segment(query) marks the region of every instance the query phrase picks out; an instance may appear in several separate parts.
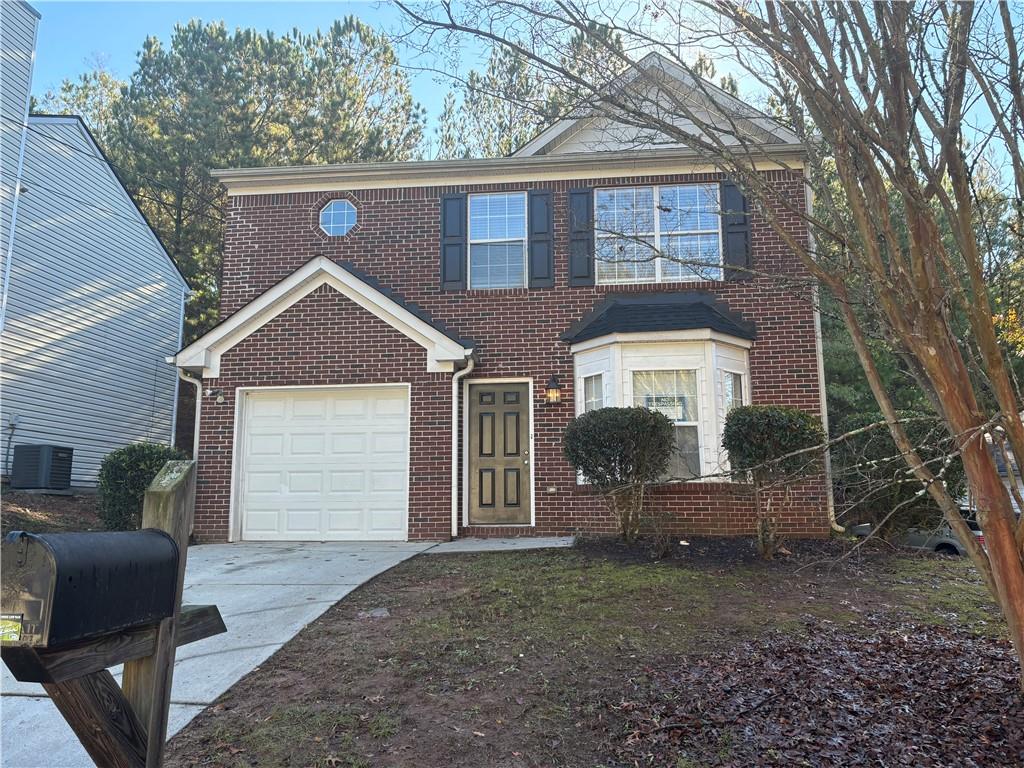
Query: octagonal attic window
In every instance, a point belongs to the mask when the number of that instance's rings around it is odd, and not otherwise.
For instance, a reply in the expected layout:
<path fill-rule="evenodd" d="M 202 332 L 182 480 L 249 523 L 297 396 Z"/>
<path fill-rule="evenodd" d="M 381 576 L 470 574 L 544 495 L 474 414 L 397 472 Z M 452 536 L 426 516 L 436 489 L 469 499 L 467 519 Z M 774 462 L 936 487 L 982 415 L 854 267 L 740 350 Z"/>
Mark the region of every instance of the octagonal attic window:
<path fill-rule="evenodd" d="M 333 200 L 323 207 L 320 213 L 319 225 L 323 232 L 332 237 L 340 237 L 345 235 L 355 226 L 357 219 L 356 208 L 348 200 Z"/>

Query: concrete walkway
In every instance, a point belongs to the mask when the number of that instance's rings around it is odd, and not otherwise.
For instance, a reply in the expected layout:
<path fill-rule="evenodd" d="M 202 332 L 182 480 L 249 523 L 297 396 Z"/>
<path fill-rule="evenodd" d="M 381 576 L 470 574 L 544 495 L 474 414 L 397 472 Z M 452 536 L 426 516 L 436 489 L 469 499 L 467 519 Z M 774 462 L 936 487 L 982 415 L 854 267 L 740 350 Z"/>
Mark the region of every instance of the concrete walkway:
<path fill-rule="evenodd" d="M 301 629 L 358 586 L 412 556 L 434 546 L 429 543 L 289 543 L 274 542 L 200 546 L 189 549 L 184 598 L 186 604 L 218 604 L 228 632 L 179 648 L 175 667 L 168 735 L 175 733 L 237 681 L 269 657 Z M 0 683 L 1 765 L 5 768 L 84 768 L 94 765 L 39 685 L 18 683 L 4 666 Z M 120 679 L 120 668 L 113 672 Z"/>
<path fill-rule="evenodd" d="M 521 537 L 499 538 L 461 538 L 446 542 L 439 543 L 426 550 L 426 554 L 446 554 L 503 551 L 524 550 L 570 547 L 574 545 L 574 537 Z"/>

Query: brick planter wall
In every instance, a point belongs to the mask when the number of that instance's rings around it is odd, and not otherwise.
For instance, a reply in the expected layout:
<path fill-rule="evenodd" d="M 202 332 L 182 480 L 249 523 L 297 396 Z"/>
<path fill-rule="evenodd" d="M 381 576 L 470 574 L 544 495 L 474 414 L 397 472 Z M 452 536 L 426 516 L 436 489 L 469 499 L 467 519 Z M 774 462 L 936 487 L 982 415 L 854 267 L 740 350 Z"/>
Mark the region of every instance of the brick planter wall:
<path fill-rule="evenodd" d="M 715 174 L 558 181 L 530 184 L 359 190 L 343 193 L 302 193 L 231 197 L 222 288 L 222 318 L 229 315 L 317 255 L 351 263 L 475 344 L 479 361 L 470 378 L 531 378 L 534 386 L 534 441 L 536 528 L 526 531 L 538 534 L 564 534 L 581 530 L 611 532 L 616 527 L 598 497 L 576 484 L 575 474 L 561 455 L 561 433 L 573 414 L 573 362 L 568 346 L 557 337 L 609 293 L 706 289 L 757 326 L 757 338 L 750 352 L 751 389 L 754 403 L 788 405 L 820 413 L 813 312 L 807 287 L 792 289 L 774 279 L 639 286 L 568 287 L 567 193 L 570 188 L 718 180 Z M 423 349 L 326 286 L 301 301 L 223 356 L 220 377 L 204 384 L 223 389 L 228 401 L 218 406 L 208 398 L 203 404 L 196 530 L 202 540 L 223 540 L 227 535 L 235 387 L 259 385 L 413 382 L 413 439 L 409 533 L 411 538 L 447 538 L 450 524 L 450 374 L 427 374 Z M 439 199 L 446 192 L 520 191 L 531 187 L 555 191 L 555 287 L 543 289 L 441 291 L 439 283 Z M 751 534 L 754 508 L 747 488 L 726 483 L 701 482 L 663 486 L 653 491 L 650 501 L 671 514 L 678 534 Z M 779 514 L 782 528 L 792 536 L 819 536 L 828 534 L 824 475 L 802 483 Z M 754 269 L 803 282 L 807 276 L 792 253 L 759 215 L 752 222 Z M 327 238 L 316 228 L 317 212 L 330 198 L 349 198 L 358 209 L 359 225 L 344 238 Z M 553 373 L 563 382 L 563 402 L 553 407 L 541 401 L 544 384 Z M 798 207 L 805 196 L 799 179 L 772 172 Z M 474 535 L 521 535 L 524 528 L 471 528 L 462 532 Z M 781 215 L 797 232 L 802 225 L 795 214 Z"/>

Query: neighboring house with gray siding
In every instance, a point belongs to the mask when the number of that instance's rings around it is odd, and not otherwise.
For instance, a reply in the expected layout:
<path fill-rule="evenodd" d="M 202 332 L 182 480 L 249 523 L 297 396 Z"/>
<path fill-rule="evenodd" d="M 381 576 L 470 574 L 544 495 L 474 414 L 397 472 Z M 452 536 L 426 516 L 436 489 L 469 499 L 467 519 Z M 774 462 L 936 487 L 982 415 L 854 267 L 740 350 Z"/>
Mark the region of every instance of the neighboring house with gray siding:
<path fill-rule="evenodd" d="M 24 159 L 14 227 L 7 216 L 4 300 L 0 410 L 2 473 L 9 476 L 13 445 L 52 444 L 74 447 L 73 486 L 94 485 L 99 463 L 109 451 L 136 441 L 172 443 L 178 379 L 175 370 L 164 361 L 180 347 L 184 304 L 188 287 L 80 117 L 32 115 L 25 120 Z M 2 3 L 6 28 L 9 10 L 19 5 Z"/>
<path fill-rule="evenodd" d="M 16 207 L 15 201 L 18 188 L 16 181 L 21 170 L 22 149 L 27 128 L 25 124 L 28 114 L 35 45 L 39 15 L 28 3 L 18 1 L 0 2 L 0 275 L 6 274 L 5 266 L 9 255 L 11 223 Z"/>

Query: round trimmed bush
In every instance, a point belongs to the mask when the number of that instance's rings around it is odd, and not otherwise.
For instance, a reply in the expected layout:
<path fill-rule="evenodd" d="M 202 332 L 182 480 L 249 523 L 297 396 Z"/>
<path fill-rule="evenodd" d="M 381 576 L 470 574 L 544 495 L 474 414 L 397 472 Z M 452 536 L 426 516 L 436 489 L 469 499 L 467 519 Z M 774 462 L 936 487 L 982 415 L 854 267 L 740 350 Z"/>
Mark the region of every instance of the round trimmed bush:
<path fill-rule="evenodd" d="M 187 459 L 186 455 L 171 446 L 152 443 L 135 443 L 111 452 L 103 460 L 99 471 L 98 484 L 99 507 L 98 514 L 105 527 L 110 530 L 135 530 L 140 527 L 145 491 L 167 461 Z"/>
<path fill-rule="evenodd" d="M 728 453 L 731 469 L 738 474 L 751 473 L 756 484 L 787 478 L 798 479 L 800 475 L 816 470 L 821 455 L 810 452 L 783 459 L 788 454 L 825 443 L 826 439 L 820 418 L 799 409 L 776 406 L 741 406 L 733 409 L 727 414 L 722 443 Z"/>
<path fill-rule="evenodd" d="M 594 410 L 576 417 L 566 428 L 563 439 L 564 451 L 568 460 L 586 480 L 603 490 L 612 489 L 631 484 L 655 482 L 667 471 L 674 445 L 673 424 L 664 414 L 641 407 L 608 407 Z"/>
<path fill-rule="evenodd" d="M 675 447 L 673 423 L 662 413 L 639 407 L 607 407 L 584 413 L 573 420 L 566 428 L 563 439 L 563 449 L 568 460 L 584 478 L 602 493 L 611 511 L 617 518 L 622 536 L 629 543 L 639 534 L 645 487 L 659 480 L 667 470 Z"/>

